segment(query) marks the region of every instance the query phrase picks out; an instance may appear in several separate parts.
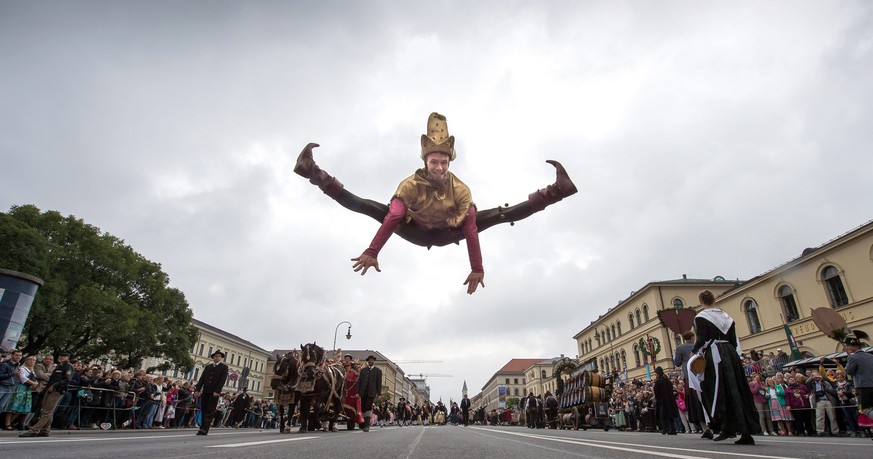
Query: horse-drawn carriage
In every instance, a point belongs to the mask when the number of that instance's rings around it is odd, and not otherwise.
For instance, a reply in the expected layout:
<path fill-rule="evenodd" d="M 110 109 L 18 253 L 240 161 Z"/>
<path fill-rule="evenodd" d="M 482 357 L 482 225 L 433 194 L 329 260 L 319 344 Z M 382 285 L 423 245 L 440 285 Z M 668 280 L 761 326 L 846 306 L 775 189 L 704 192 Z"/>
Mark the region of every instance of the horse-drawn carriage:
<path fill-rule="evenodd" d="M 609 410 L 608 402 L 611 395 L 611 378 L 605 377 L 596 371 L 578 369 L 570 373 L 568 380 L 564 385 L 564 390 L 559 397 L 559 415 L 561 428 L 577 430 L 581 427 L 584 431 L 590 428 L 601 428 L 608 431 L 612 425 Z"/>
<path fill-rule="evenodd" d="M 337 421 L 346 421 L 349 430 L 354 428 L 355 421 L 353 413 L 346 413 L 343 404 L 343 398 L 345 393 L 346 371 L 338 361 L 326 358 L 324 349 L 314 343 L 302 345 L 300 351 L 295 350 L 277 358 L 270 386 L 275 390 L 279 417 L 279 432 L 287 432 L 286 426 L 296 411 L 301 433 L 318 430 L 337 431 L 336 425 Z"/>

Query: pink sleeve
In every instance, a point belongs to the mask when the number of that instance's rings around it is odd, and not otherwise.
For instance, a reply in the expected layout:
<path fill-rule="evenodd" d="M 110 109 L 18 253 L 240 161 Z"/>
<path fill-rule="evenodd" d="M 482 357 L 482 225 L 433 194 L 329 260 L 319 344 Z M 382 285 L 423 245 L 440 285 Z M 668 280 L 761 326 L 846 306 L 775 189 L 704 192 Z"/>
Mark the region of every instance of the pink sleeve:
<path fill-rule="evenodd" d="M 484 273 L 482 257 L 478 236 L 478 231 L 476 223 L 476 210 L 474 206 L 471 206 L 465 219 L 462 225 L 463 230 L 467 244 L 468 254 L 472 271 L 478 273 Z"/>
<path fill-rule="evenodd" d="M 381 226 L 374 237 L 369 247 L 362 254 L 376 258 L 380 251 L 404 217 L 406 213 L 406 204 L 400 199 L 395 197 L 391 200 L 388 213 L 383 221 Z"/>

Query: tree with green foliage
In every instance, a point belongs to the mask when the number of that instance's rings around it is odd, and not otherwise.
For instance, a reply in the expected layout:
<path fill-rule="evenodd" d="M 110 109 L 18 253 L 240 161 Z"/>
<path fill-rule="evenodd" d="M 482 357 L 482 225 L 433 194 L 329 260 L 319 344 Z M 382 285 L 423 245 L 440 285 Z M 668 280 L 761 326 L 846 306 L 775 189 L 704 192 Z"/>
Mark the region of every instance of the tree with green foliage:
<path fill-rule="evenodd" d="M 18 347 L 26 354 L 37 354 L 67 350 L 84 361 L 106 358 L 121 368 L 136 367 L 146 356 L 166 359 L 170 362 L 149 371 L 167 369 L 171 366 L 188 372 L 195 364 L 189 354 L 198 336 L 198 330 L 192 323 L 192 313 L 182 292 L 168 286 L 170 280 L 159 264 L 144 258 L 121 240 L 72 216 L 65 217 L 55 211 L 42 212 L 34 205 L 12 206 L 8 213 L 0 213 L 0 267 L 41 277 L 45 282 L 36 295 Z"/>

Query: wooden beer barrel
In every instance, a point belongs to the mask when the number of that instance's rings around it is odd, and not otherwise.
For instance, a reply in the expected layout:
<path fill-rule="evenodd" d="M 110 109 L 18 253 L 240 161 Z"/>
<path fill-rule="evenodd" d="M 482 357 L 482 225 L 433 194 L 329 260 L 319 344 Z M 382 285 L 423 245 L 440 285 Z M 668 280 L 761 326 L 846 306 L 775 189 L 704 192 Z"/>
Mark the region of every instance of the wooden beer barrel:
<path fill-rule="evenodd" d="M 595 372 L 584 371 L 582 374 L 583 384 L 585 386 L 592 386 L 600 388 L 604 387 L 605 381 L 603 377 L 599 373 Z"/>
<path fill-rule="evenodd" d="M 604 401 L 606 391 L 600 387 L 592 386 L 586 386 L 584 390 L 583 398 L 582 402 L 585 403 L 600 402 Z"/>

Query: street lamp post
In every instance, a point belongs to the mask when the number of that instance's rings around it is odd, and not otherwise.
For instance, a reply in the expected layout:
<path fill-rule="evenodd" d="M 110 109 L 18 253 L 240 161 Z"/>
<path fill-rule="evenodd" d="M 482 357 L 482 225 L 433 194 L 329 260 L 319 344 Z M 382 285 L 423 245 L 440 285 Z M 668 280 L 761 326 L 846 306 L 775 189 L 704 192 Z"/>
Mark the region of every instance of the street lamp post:
<path fill-rule="evenodd" d="M 343 324 L 348 324 L 348 328 L 347 333 L 345 336 L 347 340 L 350 340 L 352 336 L 350 331 L 351 329 L 352 324 L 348 321 L 344 321 L 337 324 L 335 331 L 333 343 L 333 350 L 336 351 L 336 343 L 337 335 L 339 327 Z"/>

